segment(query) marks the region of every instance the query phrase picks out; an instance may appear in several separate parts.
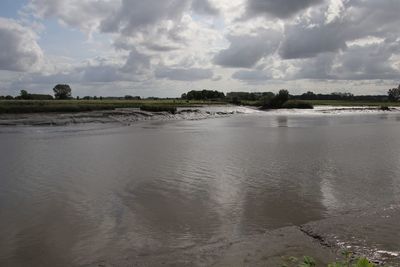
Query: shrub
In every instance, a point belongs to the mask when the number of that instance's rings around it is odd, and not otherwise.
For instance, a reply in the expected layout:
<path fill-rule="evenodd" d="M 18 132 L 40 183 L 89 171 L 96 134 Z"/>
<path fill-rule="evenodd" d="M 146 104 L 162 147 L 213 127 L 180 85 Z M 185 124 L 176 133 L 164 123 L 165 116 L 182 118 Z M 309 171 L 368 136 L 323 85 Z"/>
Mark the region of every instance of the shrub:
<path fill-rule="evenodd" d="M 380 109 L 383 111 L 390 111 L 390 108 L 387 106 L 380 106 Z"/>
<path fill-rule="evenodd" d="M 304 101 L 294 100 L 290 100 L 286 102 L 282 105 L 282 108 L 291 109 L 312 109 L 314 108 L 312 104 L 309 103 Z"/>
<path fill-rule="evenodd" d="M 286 90 L 280 90 L 278 94 L 267 100 L 266 101 L 262 106 L 261 109 L 278 109 L 282 108 L 283 104 L 288 101 L 289 97 L 289 92 Z"/>
<path fill-rule="evenodd" d="M 144 111 L 157 112 L 168 112 L 172 114 L 175 114 L 177 112 L 177 108 L 174 106 L 168 106 L 164 105 L 160 106 L 152 105 L 144 105 L 139 108 Z"/>

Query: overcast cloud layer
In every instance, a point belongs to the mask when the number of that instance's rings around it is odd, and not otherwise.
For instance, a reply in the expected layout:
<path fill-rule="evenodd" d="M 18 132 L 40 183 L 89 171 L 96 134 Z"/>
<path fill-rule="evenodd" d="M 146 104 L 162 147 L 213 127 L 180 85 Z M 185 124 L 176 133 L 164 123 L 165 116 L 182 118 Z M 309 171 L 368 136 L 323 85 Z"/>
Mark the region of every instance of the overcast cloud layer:
<path fill-rule="evenodd" d="M 310 90 L 318 92 L 349 91 L 359 94 L 383 93 L 400 82 L 400 2 L 395 0 L 164 0 L 30 0 L 17 8 L 4 2 L 0 4 L 0 9 L 9 11 L 0 20 L 0 95 L 9 94 L 16 95 L 21 88 L 40 93 L 50 93 L 55 83 L 68 83 L 72 85 L 75 95 L 106 95 L 177 96 L 190 89 L 203 89 L 261 91 L 287 88 L 296 94 Z"/>

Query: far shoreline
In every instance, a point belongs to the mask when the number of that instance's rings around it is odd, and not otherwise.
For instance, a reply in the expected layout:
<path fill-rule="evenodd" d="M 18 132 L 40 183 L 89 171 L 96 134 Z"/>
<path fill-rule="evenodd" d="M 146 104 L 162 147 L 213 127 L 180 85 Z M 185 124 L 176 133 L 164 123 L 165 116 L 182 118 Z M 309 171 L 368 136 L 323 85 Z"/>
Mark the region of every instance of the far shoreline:
<path fill-rule="evenodd" d="M 0 114 L 0 127 L 10 126 L 65 126 L 79 124 L 97 123 L 102 124 L 109 124 L 114 123 L 122 125 L 131 125 L 143 121 L 156 121 L 185 120 L 198 120 L 231 116 L 235 114 L 241 114 L 252 113 L 281 116 L 282 115 L 301 115 L 306 116 L 311 115 L 315 116 L 322 115 L 376 114 L 386 114 L 394 112 L 400 112 L 400 108 L 390 106 L 389 110 L 383 110 L 378 106 L 337 106 L 319 105 L 312 109 L 278 109 L 262 110 L 253 106 L 238 106 L 226 104 L 207 103 L 202 105 L 198 104 L 189 106 L 182 106 L 178 107 L 176 112 L 172 113 L 167 111 L 152 111 L 142 110 L 138 107 L 130 108 L 120 108 L 99 110 L 68 112 L 42 112 L 10 113 Z"/>

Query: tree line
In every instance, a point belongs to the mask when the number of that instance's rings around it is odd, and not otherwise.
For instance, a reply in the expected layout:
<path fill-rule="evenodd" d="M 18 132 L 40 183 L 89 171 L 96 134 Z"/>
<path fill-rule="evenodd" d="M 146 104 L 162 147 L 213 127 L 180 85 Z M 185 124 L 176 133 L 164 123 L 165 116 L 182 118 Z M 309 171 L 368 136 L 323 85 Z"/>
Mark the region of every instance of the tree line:
<path fill-rule="evenodd" d="M 263 102 L 272 99 L 276 96 L 281 94 L 284 90 L 276 95 L 274 92 L 230 92 L 226 94 L 216 90 L 205 90 L 192 90 L 181 95 L 181 99 L 188 100 L 216 100 L 228 102 L 235 104 L 239 104 L 244 101 Z M 288 94 L 288 99 L 297 100 L 332 100 L 355 101 L 374 101 L 378 102 L 393 101 L 400 101 L 400 85 L 396 88 L 389 89 L 387 95 L 354 95 L 351 93 L 336 92 L 328 94 L 317 94 L 311 91 L 309 91 L 300 95 L 292 95 Z M 29 93 L 25 90 L 21 90 L 19 96 L 14 97 L 10 95 L 4 96 L 0 96 L 0 100 L 54 100 L 52 99 L 64 100 L 73 99 L 71 87 L 66 84 L 58 84 L 53 88 L 54 96 L 47 94 L 35 94 Z M 87 96 L 80 98 L 79 96 L 75 99 L 92 100 L 112 99 L 121 100 L 140 100 L 141 96 L 135 96 L 127 95 L 123 97 L 107 97 Z M 152 97 L 150 99 L 158 99 L 160 98 Z"/>
<path fill-rule="evenodd" d="M 230 92 L 225 95 L 224 93 L 212 90 L 192 90 L 187 93 L 182 94 L 181 98 L 189 100 L 221 100 L 233 103 L 238 103 L 242 101 L 260 101 L 271 98 L 282 93 L 288 90 L 284 90 L 277 94 L 270 92 Z M 398 88 L 390 89 L 386 95 L 355 95 L 351 93 L 345 92 L 335 92 L 327 94 L 316 93 L 309 91 L 300 95 L 294 95 L 288 94 L 289 99 L 298 100 L 331 100 L 354 101 L 374 101 L 378 102 L 391 101 L 400 101 L 400 84 Z"/>

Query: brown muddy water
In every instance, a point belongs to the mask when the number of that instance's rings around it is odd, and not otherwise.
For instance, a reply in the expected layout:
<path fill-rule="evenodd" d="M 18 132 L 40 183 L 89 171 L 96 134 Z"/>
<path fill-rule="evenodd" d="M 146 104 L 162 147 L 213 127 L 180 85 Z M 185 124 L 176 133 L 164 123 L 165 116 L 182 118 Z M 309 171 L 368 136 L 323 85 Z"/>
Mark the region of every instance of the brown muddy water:
<path fill-rule="evenodd" d="M 130 126 L 114 124 L 86 124 L 56 127 L 0 127 L 0 266 L 99 266 L 116 263 L 125 258 L 149 257 L 255 235 L 274 229 L 290 226 L 298 226 L 314 221 L 371 210 L 383 210 L 400 203 L 400 113 L 319 114 L 309 113 L 253 113 L 222 118 L 199 120 L 184 120 L 139 122 Z M 400 252 L 400 241 L 397 211 L 378 223 L 356 227 L 356 235 L 346 234 L 346 222 L 340 221 L 341 228 L 325 226 L 326 231 L 332 230 L 340 242 L 351 241 L 352 247 L 359 243 L 373 251 Z M 379 234 L 369 235 L 378 229 Z"/>

